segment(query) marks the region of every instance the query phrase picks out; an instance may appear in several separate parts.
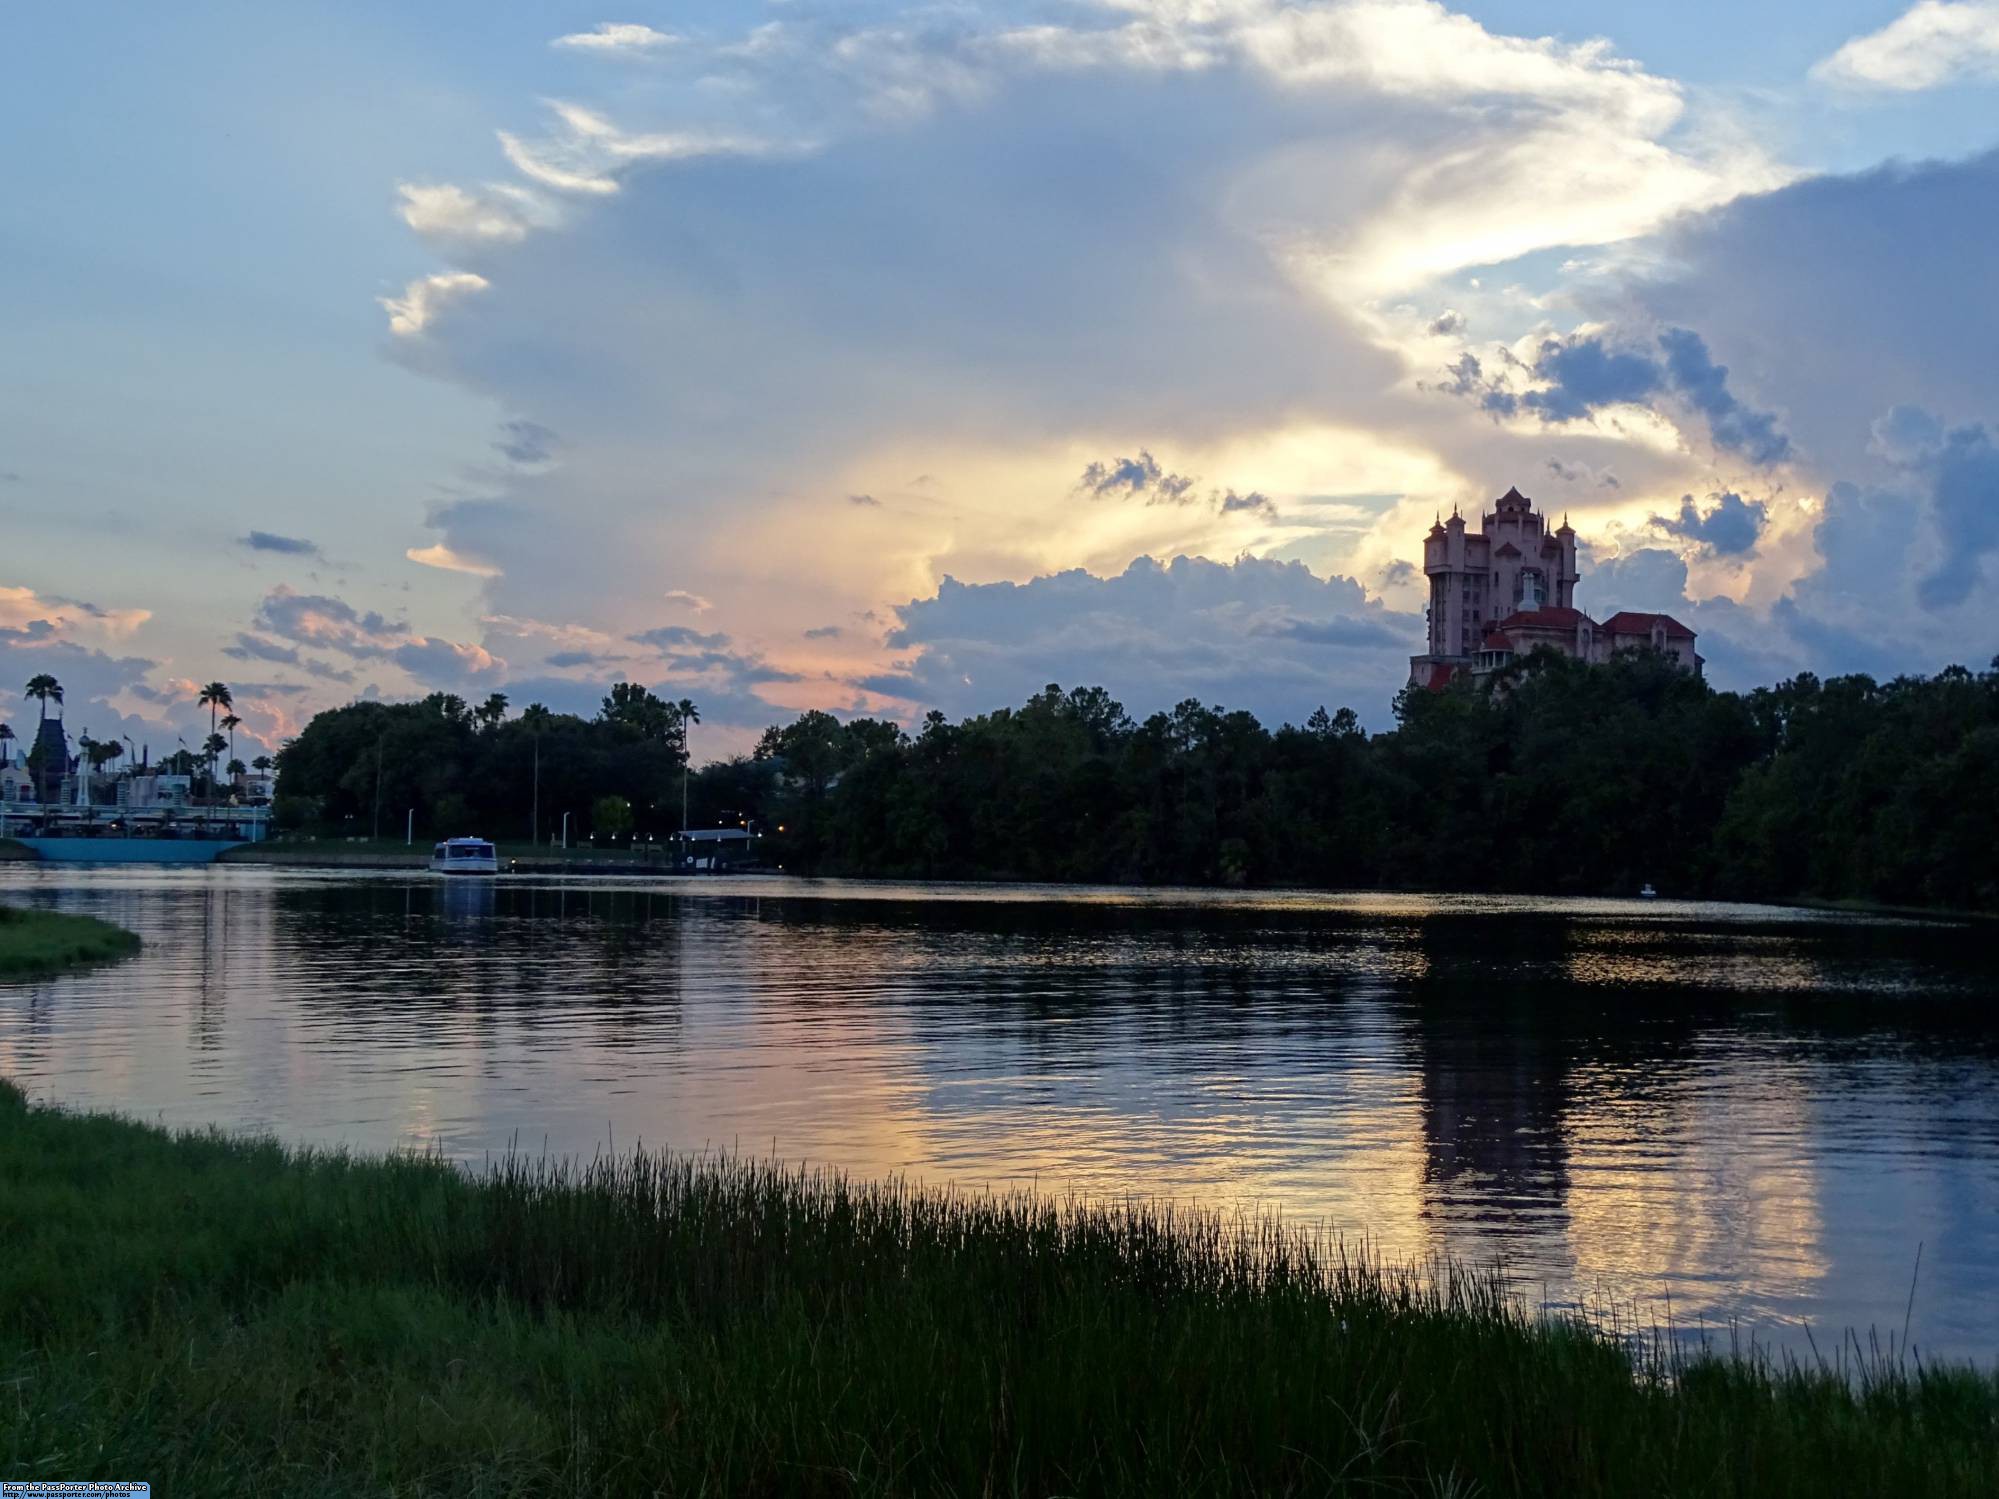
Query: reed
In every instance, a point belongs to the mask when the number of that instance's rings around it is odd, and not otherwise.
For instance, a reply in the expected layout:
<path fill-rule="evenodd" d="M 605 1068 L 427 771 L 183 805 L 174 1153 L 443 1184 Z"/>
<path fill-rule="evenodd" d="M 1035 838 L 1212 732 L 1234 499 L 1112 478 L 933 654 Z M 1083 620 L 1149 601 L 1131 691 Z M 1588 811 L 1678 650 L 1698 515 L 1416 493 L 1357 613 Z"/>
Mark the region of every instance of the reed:
<path fill-rule="evenodd" d="M 140 938 L 122 928 L 88 916 L 0 905 L 0 977 L 35 976 L 129 955 L 140 948 Z"/>
<path fill-rule="evenodd" d="M 1146 1203 L 936 1192 L 759 1162 L 633 1153 L 575 1164 L 511 1155 L 476 1173 L 407 1155 L 371 1161 L 35 1107 L 0 1084 L 0 1473 L 24 1477 L 148 1477 L 160 1493 L 284 1494 L 1768 1494 L 1989 1493 L 1999 1468 L 1999 1381 L 1983 1371 L 1925 1366 L 1899 1346 L 1811 1364 L 1718 1354 L 1659 1334 L 1533 1314 L 1498 1275 L 1448 1263 L 1399 1269 L 1317 1230 Z"/>

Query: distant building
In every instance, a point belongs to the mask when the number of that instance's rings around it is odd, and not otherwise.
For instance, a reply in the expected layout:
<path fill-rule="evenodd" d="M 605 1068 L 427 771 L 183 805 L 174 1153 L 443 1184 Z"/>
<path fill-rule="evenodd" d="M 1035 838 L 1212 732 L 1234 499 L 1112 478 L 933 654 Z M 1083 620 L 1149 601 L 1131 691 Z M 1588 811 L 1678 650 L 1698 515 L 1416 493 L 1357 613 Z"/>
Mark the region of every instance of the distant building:
<path fill-rule="evenodd" d="M 1424 543 L 1424 569 L 1430 585 L 1427 651 L 1411 659 L 1411 685 L 1439 690 L 1459 674 L 1483 676 L 1543 646 L 1582 661 L 1605 661 L 1621 650 L 1652 649 L 1670 656 L 1697 676 L 1703 670 L 1693 631 L 1667 615 L 1621 611 L 1600 625 L 1574 606 L 1574 589 L 1579 577 L 1576 534 L 1566 521 L 1551 533 L 1527 496 L 1510 487 L 1472 533 L 1457 512 L 1433 525 Z"/>

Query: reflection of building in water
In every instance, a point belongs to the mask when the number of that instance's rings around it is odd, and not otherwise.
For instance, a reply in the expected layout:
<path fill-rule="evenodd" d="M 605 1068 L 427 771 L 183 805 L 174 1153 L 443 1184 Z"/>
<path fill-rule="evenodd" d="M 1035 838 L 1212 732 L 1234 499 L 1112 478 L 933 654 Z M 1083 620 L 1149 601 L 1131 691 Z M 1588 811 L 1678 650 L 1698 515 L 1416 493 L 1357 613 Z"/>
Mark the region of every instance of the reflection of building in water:
<path fill-rule="evenodd" d="M 1425 1156 L 1424 1212 L 1454 1226 L 1457 1253 L 1502 1249 L 1513 1271 L 1558 1302 L 1608 1303 L 1688 1330 L 1738 1317 L 1767 1341 L 1775 1334 L 1767 1309 L 1821 1301 L 1828 1268 L 1822 1185 L 1806 1070 L 1778 1056 L 1743 1056 L 1738 988 L 1717 993 L 1698 979 L 1716 955 L 1668 929 L 1597 928 L 1576 921 L 1538 922 L 1530 916 L 1513 918 L 1505 930 L 1444 919 L 1425 924 L 1429 976 L 1415 990 Z"/>
<path fill-rule="evenodd" d="M 1526 1018 L 1493 1014 L 1485 1005 L 1443 1003 L 1419 1019 L 1426 1213 L 1560 1233 L 1570 1195 L 1565 1117 L 1569 1098 L 1568 1074 L 1573 1058 L 1564 1040 Z"/>

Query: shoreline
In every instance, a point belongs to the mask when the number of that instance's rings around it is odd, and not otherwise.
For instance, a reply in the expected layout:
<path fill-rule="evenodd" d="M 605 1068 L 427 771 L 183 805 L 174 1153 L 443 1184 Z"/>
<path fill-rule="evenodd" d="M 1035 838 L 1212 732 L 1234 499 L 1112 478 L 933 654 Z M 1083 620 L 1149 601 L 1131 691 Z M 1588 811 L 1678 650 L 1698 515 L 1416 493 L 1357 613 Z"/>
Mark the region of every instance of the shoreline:
<path fill-rule="evenodd" d="M 162 1492 L 276 1491 L 309 1470 L 324 1491 L 964 1493 L 1353 1492 L 1518 1494 L 1981 1493 L 1999 1455 L 1999 1374 L 1888 1355 L 1811 1369 L 1705 1352 L 1585 1321 L 1532 1317 L 1493 1277 L 1450 1265 L 1419 1275 L 1372 1262 L 1319 1235 L 1180 1209 L 951 1194 L 725 1159 L 632 1155 L 583 1163 L 504 1159 L 477 1176 L 433 1159 L 291 1152 L 265 1140 L 164 1129 L 37 1105 L 0 1081 L 0 1215 L 11 1249 L 0 1261 L 0 1356 L 13 1390 L 0 1407 L 0 1462 L 54 1454 L 75 1470 L 146 1472 Z"/>
<path fill-rule="evenodd" d="M 941 884 L 1047 885 L 1054 888 L 1147 890 L 1167 888 L 1261 893 L 1537 896 L 1556 898 L 1629 898 L 1606 892 L 1398 888 L 1277 885 L 1161 885 L 1114 881 L 1045 881 L 996 875 L 912 876 L 860 875 L 834 872 L 800 878 L 836 879 L 855 884 Z M 428 869 L 428 855 L 419 851 L 396 853 L 382 846 L 359 848 L 269 842 L 239 846 L 218 856 L 217 863 L 329 868 Z M 1928 907 L 1854 899 L 1809 896 L 1691 897 L 1663 894 L 1662 901 L 1685 899 L 1731 905 L 1758 905 L 1869 916 L 1964 922 L 1999 922 L 1999 911 Z M 576 851 L 527 850 L 527 846 L 498 843 L 504 873 L 601 874 L 634 877 L 689 878 L 651 861 Z M 746 868 L 742 871 L 700 872 L 696 877 L 767 877 L 783 871 Z"/>

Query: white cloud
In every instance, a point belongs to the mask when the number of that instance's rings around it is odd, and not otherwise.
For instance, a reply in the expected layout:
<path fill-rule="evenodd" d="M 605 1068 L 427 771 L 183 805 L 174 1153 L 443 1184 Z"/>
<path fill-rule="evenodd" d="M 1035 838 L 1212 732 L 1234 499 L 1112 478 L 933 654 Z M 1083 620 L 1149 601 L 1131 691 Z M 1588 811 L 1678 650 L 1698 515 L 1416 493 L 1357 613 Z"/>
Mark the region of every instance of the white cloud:
<path fill-rule="evenodd" d="M 1138 556 L 1302 558 L 1317 572 L 1387 577 L 1439 504 L 1472 503 L 1547 471 L 1551 438 L 1538 420 L 1504 424 L 1419 387 L 1462 330 L 1424 331 L 1451 305 L 1485 338 L 1530 342 L 1576 318 L 1505 276 L 1483 293 L 1463 273 L 1553 247 L 1612 245 L 1786 175 L 1716 121 L 1717 103 L 1591 45 L 1505 37 L 1427 0 L 1215 1 L 1063 10 L 1072 24 L 1007 30 L 973 7 L 920 7 L 855 27 L 841 9 L 807 8 L 736 47 L 686 43 L 693 83 L 662 69 L 641 93 L 547 102 L 544 133 L 501 138 L 527 190 L 565 198 L 549 233 L 474 235 L 483 195 L 434 202 L 430 240 L 456 239 L 506 293 L 434 328 L 421 367 L 563 434 L 562 464 L 496 476 L 493 502 L 435 516 L 436 544 L 411 556 L 491 566 L 483 603 L 497 615 L 567 620 L 616 641 L 652 627 L 668 585 L 700 589 L 703 625 L 805 677 L 759 684 L 773 703 L 842 702 L 887 659 L 870 632 L 806 657 L 803 632 L 936 592 L 947 573 L 975 588 L 1085 566 L 1106 587 Z M 1562 457 L 1621 477 L 1573 495 L 1580 528 L 1623 506 L 1636 526 L 1661 506 L 1729 487 L 1671 424 L 1635 409 L 1630 423 L 1562 433 Z M 1271 497 L 1255 512 L 1082 502 L 1073 489 L 1086 462 L 1145 449 L 1210 486 Z M 1247 615 L 1220 611 L 1232 663 L 1348 644 L 1248 632 Z M 1387 702 L 1421 630 L 1375 643 L 1350 692 Z M 1010 669 L 1033 676 L 1089 647 L 1083 627 L 1027 640 Z M 578 669 L 618 653 L 593 642 L 559 650 Z M 1214 563 L 1251 595 L 1263 574 Z M 1310 691 L 1303 655 L 1284 680 Z M 1036 587 L 1029 615 L 1060 590 Z"/>
<path fill-rule="evenodd" d="M 0 584 L 0 630 L 6 630 L 17 644 L 52 643 L 83 638 L 110 642 L 126 640 L 153 616 L 151 611 L 141 608 L 108 608 L 86 601 L 41 595 L 30 587 Z"/>
<path fill-rule="evenodd" d="M 388 312 L 390 329 L 394 335 L 407 338 L 422 334 L 441 310 L 452 302 L 484 289 L 490 284 L 485 277 L 470 272 L 446 272 L 418 278 L 409 282 L 402 296 L 377 298 L 379 304 Z"/>
<path fill-rule="evenodd" d="M 1999 76 L 1999 5 L 1986 0 L 1922 0 L 1881 30 L 1851 39 L 1812 69 L 1815 78 L 1850 88 L 1895 91 L 1920 91 L 1964 77 Z"/>
<path fill-rule="evenodd" d="M 428 185 L 407 183 L 398 184 L 399 214 L 411 229 L 427 237 L 448 240 L 514 242 L 524 237 L 534 227 L 549 222 L 549 212 L 526 190 L 506 184 L 488 186 L 476 194 L 453 184 Z"/>
<path fill-rule="evenodd" d="M 459 554 L 440 542 L 427 547 L 406 549 L 406 559 L 427 567 L 485 578 L 499 577 L 503 569 Z"/>
<path fill-rule="evenodd" d="M 683 40 L 674 34 L 657 30 L 644 24 L 603 22 L 589 31 L 564 35 L 551 40 L 550 46 L 603 55 L 654 54 Z"/>
<path fill-rule="evenodd" d="M 564 192 L 595 195 L 609 195 L 618 191 L 618 183 L 600 172 L 575 165 L 576 151 L 559 143 L 531 147 L 509 132 L 501 131 L 496 134 L 503 151 L 510 163 L 525 176 L 542 185 Z"/>

